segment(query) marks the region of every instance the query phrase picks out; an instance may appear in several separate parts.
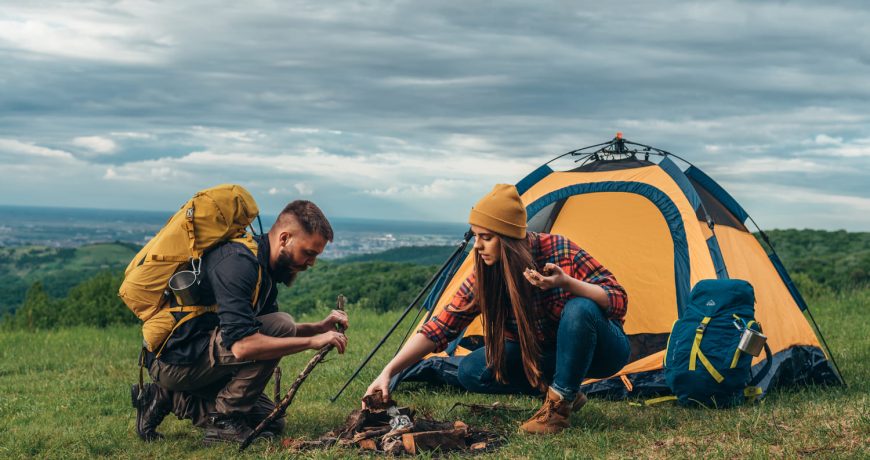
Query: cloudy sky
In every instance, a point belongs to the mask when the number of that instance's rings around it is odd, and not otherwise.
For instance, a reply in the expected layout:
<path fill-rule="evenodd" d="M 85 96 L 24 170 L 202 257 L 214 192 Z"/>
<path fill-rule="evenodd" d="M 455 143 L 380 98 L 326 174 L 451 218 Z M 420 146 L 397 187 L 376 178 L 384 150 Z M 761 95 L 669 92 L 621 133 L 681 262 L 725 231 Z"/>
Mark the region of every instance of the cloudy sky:
<path fill-rule="evenodd" d="M 870 9 L 862 2 L 779 1 L 775 2 L 552 2 L 396 1 L 266 2 L 27 1 L 0 0 L 0 204 L 165 210 L 175 208 L 195 190 L 222 182 L 246 184 L 268 214 L 297 197 L 313 199 L 332 216 L 463 221 L 471 204 L 497 182 L 513 182 L 559 153 L 610 139 L 619 130 L 632 140 L 669 150 L 695 163 L 731 191 L 763 228 L 870 229 Z"/>

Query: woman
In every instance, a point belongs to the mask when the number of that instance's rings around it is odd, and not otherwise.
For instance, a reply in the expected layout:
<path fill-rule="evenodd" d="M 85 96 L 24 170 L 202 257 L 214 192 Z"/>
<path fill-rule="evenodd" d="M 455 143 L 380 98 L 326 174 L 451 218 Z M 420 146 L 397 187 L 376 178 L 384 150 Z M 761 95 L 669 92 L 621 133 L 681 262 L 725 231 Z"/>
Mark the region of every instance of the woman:
<path fill-rule="evenodd" d="M 441 351 L 478 315 L 482 315 L 484 345 L 461 360 L 458 372 L 459 381 L 469 391 L 488 393 L 547 393 L 543 407 L 520 427 L 528 433 L 556 433 L 567 427 L 569 414 L 584 405 L 587 397 L 578 388 L 585 377 L 602 378 L 616 373 L 627 363 L 630 348 L 622 326 L 627 306 L 627 295 L 612 274 L 576 245 L 563 236 L 526 232 L 526 211 L 514 186 L 499 184 L 471 210 L 469 220 L 474 236 L 474 270 L 447 307 L 418 331 L 369 386 L 366 395 L 381 391 L 386 399 L 391 378 L 430 353 Z"/>

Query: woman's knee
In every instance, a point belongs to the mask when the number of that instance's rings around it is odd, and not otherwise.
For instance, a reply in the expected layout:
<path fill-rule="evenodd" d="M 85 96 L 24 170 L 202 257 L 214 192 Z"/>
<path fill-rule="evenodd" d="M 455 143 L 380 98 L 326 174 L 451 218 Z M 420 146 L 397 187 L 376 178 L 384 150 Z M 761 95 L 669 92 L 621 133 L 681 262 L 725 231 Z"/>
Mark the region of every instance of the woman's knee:
<path fill-rule="evenodd" d="M 457 372 L 457 377 L 460 383 L 466 390 L 474 392 L 479 392 L 482 388 L 486 386 L 484 382 L 490 372 L 487 368 L 486 363 L 485 353 L 475 351 L 466 356 L 460 361 Z"/>
<path fill-rule="evenodd" d="M 585 324 L 590 324 L 598 320 L 603 317 L 603 313 L 600 307 L 593 301 L 584 297 L 576 297 L 567 301 L 562 312 L 561 322 L 565 322 L 569 325 L 577 327 L 581 326 Z"/>

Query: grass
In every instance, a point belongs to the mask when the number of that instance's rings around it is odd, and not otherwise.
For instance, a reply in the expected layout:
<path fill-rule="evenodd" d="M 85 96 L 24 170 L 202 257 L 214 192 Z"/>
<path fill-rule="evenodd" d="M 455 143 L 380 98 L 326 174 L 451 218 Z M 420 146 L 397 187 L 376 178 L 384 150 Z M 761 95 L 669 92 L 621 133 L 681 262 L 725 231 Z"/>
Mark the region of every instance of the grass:
<path fill-rule="evenodd" d="M 508 442 L 502 449 L 482 457 L 501 458 L 692 458 L 701 457 L 728 458 L 867 457 L 870 440 L 870 366 L 870 322 L 866 317 L 870 291 L 864 290 L 810 303 L 850 386 L 846 388 L 803 388 L 772 392 L 760 405 L 724 410 L 687 409 L 666 405 L 638 409 L 625 402 L 594 399 L 572 418 L 572 427 L 557 436 L 529 437 L 516 434 L 517 425 L 541 404 L 539 400 L 523 396 L 494 396 L 469 394 L 448 388 L 406 384 L 393 395 L 401 403 L 440 419 L 461 419 L 469 423 L 485 425 L 504 434 Z M 129 385 L 137 380 L 135 361 L 140 337 L 136 327 L 119 327 L 106 329 L 80 328 L 39 332 L 3 332 L 0 336 L 0 458 L 224 458 L 237 456 L 234 446 L 202 447 L 200 430 L 170 415 L 160 428 L 168 440 L 151 444 L 141 443 L 134 433 L 134 411 L 130 405 Z M 312 438 L 342 423 L 346 415 L 357 406 L 365 388 L 398 345 L 401 334 L 397 333 L 360 377 L 334 405 L 328 401 L 397 315 L 382 314 L 351 310 L 350 349 L 346 356 L 333 355 L 313 372 L 288 412 L 286 436 Z M 505 415 L 474 415 L 463 408 L 447 413 L 454 402 L 492 403 L 496 401 L 529 410 Z M 282 359 L 285 389 L 312 354 L 308 352 Z M 295 455 L 274 445 L 253 445 L 243 457 L 291 458 Z M 340 458 L 356 456 L 355 450 L 334 449 L 305 454 L 317 458 Z"/>

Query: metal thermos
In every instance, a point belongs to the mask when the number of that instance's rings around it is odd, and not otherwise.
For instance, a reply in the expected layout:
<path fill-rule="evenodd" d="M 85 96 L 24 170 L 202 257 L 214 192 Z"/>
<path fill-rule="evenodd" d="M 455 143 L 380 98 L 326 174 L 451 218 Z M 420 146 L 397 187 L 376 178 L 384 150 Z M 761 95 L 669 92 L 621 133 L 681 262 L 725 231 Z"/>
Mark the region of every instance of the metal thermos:
<path fill-rule="evenodd" d="M 751 329 L 747 327 L 744 330 L 742 334 L 738 345 L 738 349 L 755 357 L 759 356 L 763 349 L 767 339 L 767 337 L 760 332 Z"/>

